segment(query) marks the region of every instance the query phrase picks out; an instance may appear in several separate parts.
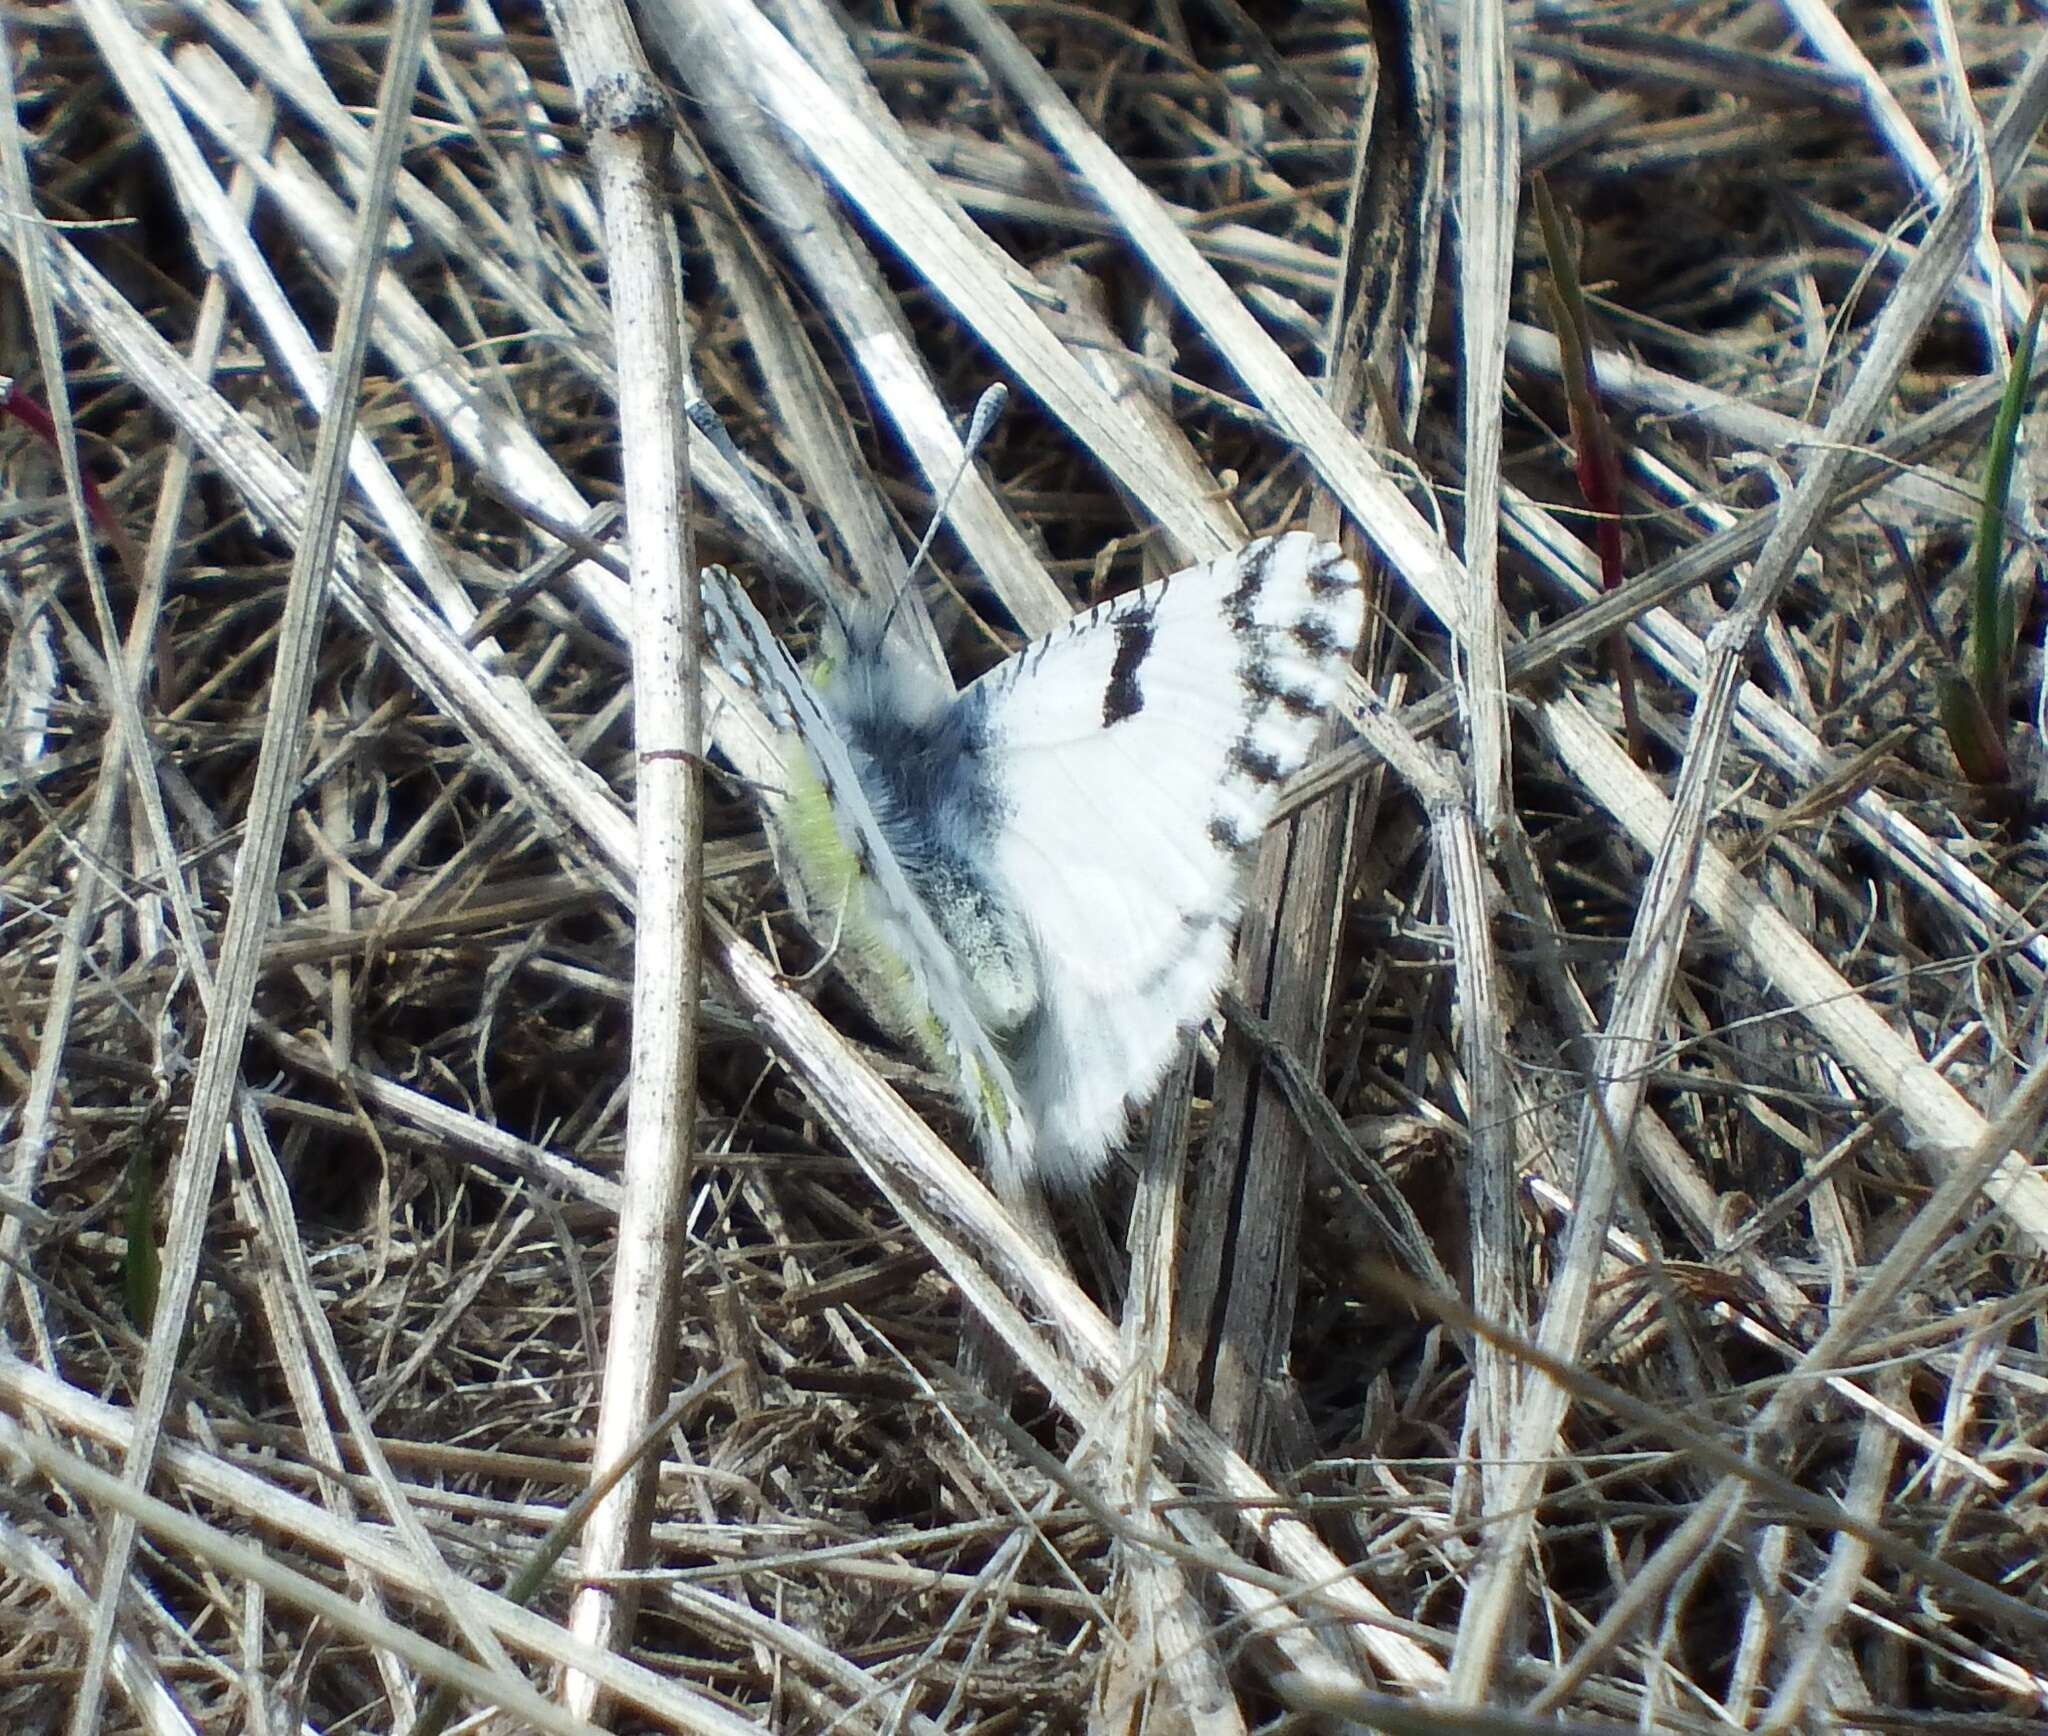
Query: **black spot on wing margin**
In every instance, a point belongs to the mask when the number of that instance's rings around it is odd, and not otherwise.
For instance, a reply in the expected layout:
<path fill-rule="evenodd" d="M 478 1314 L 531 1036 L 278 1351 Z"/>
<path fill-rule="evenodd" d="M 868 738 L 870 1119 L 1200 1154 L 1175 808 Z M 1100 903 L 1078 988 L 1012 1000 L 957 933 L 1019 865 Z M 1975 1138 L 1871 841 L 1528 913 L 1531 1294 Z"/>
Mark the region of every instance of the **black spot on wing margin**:
<path fill-rule="evenodd" d="M 1249 631 L 1255 622 L 1257 603 L 1268 581 L 1268 570 L 1275 557 L 1279 538 L 1263 538 L 1249 545 L 1242 555 L 1238 584 L 1223 598 L 1223 611 L 1226 619 L 1241 633 Z"/>
<path fill-rule="evenodd" d="M 1207 830 L 1209 841 L 1226 856 L 1242 856 L 1257 842 L 1256 838 L 1239 825 L 1235 818 L 1220 811 L 1211 817 Z"/>
<path fill-rule="evenodd" d="M 1359 577 L 1355 564 L 1348 559 L 1334 543 L 1322 546 L 1305 571 L 1306 584 L 1312 593 L 1325 600 L 1345 595 L 1357 588 Z"/>
<path fill-rule="evenodd" d="M 1319 714 L 1323 707 L 1323 697 L 1312 689 L 1287 685 L 1275 672 L 1272 663 L 1257 647 L 1257 641 L 1249 640 L 1239 668 L 1240 679 L 1253 704 L 1258 707 L 1276 705 L 1292 716 L 1307 717 Z"/>
<path fill-rule="evenodd" d="M 1256 743 L 1248 733 L 1230 749 L 1227 762 L 1231 773 L 1244 777 L 1255 785 L 1276 786 L 1285 778 L 1286 768 L 1274 753 Z"/>

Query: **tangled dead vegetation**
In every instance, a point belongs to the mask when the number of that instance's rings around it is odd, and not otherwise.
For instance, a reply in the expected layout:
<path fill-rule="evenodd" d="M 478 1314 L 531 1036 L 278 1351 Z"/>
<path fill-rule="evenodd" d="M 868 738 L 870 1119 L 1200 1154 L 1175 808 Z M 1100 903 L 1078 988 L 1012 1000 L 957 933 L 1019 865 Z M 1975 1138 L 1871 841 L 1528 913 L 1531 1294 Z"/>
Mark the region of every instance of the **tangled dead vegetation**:
<path fill-rule="evenodd" d="M 2032 420 L 1998 535 L 2020 625 L 2001 696 L 2005 781 L 1967 783 L 1942 730 L 1994 413 L 2038 277 L 2048 39 L 2025 7 L 1768 4 L 1409 8 L 648 6 L 310 8 L 74 0 L 7 15 L 0 667 L 0 1320 L 0 1724 L 11 1730 L 393 1729 L 496 1708 L 502 1729 L 1240 1729 L 1288 1718 L 1398 1730 L 2039 1730 L 2048 1713 L 2043 1487 L 2043 682 Z M 1099 1199 L 997 1204 L 971 1179 L 953 1099 L 866 1014 L 860 980 L 790 908 L 749 798 L 746 707 L 689 657 L 693 565 L 723 561 L 797 644 L 827 597 L 894 594 L 991 378 L 1015 388 L 913 592 L 962 676 L 1094 598 L 1294 523 L 1339 534 L 1370 564 L 1375 614 L 1349 714 L 1262 853 L 1227 1007 Z M 595 1514 L 571 1502 L 619 1462 L 635 1468 Z"/>

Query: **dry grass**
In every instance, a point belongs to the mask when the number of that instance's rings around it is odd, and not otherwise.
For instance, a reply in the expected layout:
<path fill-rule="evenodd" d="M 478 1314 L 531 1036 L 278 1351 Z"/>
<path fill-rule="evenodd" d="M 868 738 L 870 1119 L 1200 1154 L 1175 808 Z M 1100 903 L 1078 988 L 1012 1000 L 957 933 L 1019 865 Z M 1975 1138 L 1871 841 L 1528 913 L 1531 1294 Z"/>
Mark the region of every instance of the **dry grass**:
<path fill-rule="evenodd" d="M 0 367 L 76 435 L 127 536 L 85 545 L 51 451 L 5 427 L 0 875 L 0 1319 L 0 1728 L 405 1730 L 442 1682 L 511 1729 L 1242 1729 L 1286 1714 L 1407 1729 L 2039 1730 L 2048 1714 L 2043 1482 L 2044 994 L 2038 618 L 2014 679 L 2022 816 L 1982 814 L 1933 723 L 1941 667 L 1898 551 L 1955 645 L 1962 555 L 2002 358 L 2036 278 L 2048 54 L 2029 8 L 1724 4 L 1446 10 L 1452 41 L 1420 39 L 1400 10 L 1187 8 L 777 12 L 819 77 L 733 0 L 643 19 L 676 111 L 644 109 L 617 14 L 440 8 L 405 128 L 375 121 L 396 27 L 382 9 L 73 3 L 8 14 L 7 231 Z M 1380 619 L 1352 719 L 1262 862 L 1231 1023 L 1099 1198 L 1056 1209 L 1076 1280 L 955 1161 L 965 1130 L 789 915 L 733 767 L 751 764 L 745 711 L 714 690 L 719 770 L 698 783 L 678 573 L 713 558 L 746 572 L 794 639 L 808 584 L 890 588 L 991 377 L 1019 388 L 940 544 L 932 621 L 963 672 L 1091 596 L 1287 523 L 1337 524 L 1375 564 Z M 1577 233 L 1621 460 L 1627 586 L 1600 601 L 1525 181 L 1538 167 Z M 638 1497 L 603 1506 L 521 1611 L 503 1590 L 577 1494 L 674 1397 Z M 1631 763 L 1604 641 L 1627 625 L 1649 763 Z M 380 284 L 354 234 L 365 186 L 394 213 Z M 964 1342 L 1011 1375 L 1007 1406 L 955 1372 Z M 2033 588 L 2038 525 L 2022 469 L 2014 576 Z M 628 1565 L 640 1607 L 578 1590 Z M 734 456 L 800 502 L 797 533 Z M 701 397 L 731 440 L 679 435 Z"/>

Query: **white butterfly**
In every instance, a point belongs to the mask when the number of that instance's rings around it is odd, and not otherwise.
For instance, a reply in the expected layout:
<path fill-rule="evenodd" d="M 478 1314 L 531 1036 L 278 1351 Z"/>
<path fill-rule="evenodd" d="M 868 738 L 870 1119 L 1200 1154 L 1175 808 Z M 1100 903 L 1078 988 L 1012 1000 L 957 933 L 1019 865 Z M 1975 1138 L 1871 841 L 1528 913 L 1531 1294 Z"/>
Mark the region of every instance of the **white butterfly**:
<path fill-rule="evenodd" d="M 781 785 L 761 792 L 802 896 L 877 970 L 894 1020 L 955 1083 L 994 1165 L 1014 1177 L 1034 1167 L 1051 1186 L 1077 1187 L 1092 1179 L 1168 1066 L 1183 1031 L 1209 1016 L 1228 964 L 1246 867 L 1286 779 L 1305 762 L 1362 629 L 1359 572 L 1337 547 L 1298 532 L 1277 536 L 1100 605 L 1019 652 L 963 690 L 889 646 L 880 610 L 839 626 L 807 682 L 741 590 L 717 567 L 705 572 L 706 633 L 730 673 L 755 692 L 780 735 Z"/>

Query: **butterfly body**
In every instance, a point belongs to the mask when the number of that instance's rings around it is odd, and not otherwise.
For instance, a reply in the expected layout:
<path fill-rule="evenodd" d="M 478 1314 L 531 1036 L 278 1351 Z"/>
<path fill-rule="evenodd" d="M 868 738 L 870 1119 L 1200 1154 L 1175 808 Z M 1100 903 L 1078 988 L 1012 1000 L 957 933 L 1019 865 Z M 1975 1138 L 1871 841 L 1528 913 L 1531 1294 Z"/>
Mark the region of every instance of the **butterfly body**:
<path fill-rule="evenodd" d="M 1005 900 L 986 872 L 1008 817 L 993 782 L 983 703 L 939 685 L 925 670 L 906 667 L 885 653 L 848 650 L 831 659 L 818 685 L 821 702 L 848 746 L 850 758 L 883 835 L 940 932 L 962 961 L 966 992 L 980 1021 L 999 1039 L 1015 1031 L 1039 999 L 1028 925 L 1014 903 Z M 849 646 L 881 638 L 881 622 L 858 619 L 846 635 Z"/>
<path fill-rule="evenodd" d="M 1207 1017 L 1228 964 L 1247 860 L 1274 811 L 1280 783 L 1305 762 L 1361 629 L 1363 608 L 1356 569 L 1335 547 L 1292 532 L 1096 606 L 957 692 L 889 646 L 875 618 L 855 618 L 807 684 L 738 590 L 707 581 L 707 616 L 715 646 L 781 725 L 786 786 L 769 806 L 801 887 L 892 985 L 892 1017 L 954 1080 L 993 1162 L 1071 1188 L 1091 1180 L 1169 1064 L 1183 1031 Z"/>

